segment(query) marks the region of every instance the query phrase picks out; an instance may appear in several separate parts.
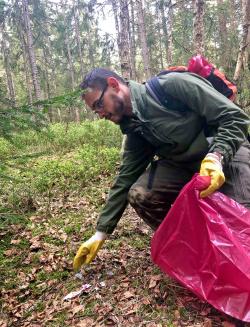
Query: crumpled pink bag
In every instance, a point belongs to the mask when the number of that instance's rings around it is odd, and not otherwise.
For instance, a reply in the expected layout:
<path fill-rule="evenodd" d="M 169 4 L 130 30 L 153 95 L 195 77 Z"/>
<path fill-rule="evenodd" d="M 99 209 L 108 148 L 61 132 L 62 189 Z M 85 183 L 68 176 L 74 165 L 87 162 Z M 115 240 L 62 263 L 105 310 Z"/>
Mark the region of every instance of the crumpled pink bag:
<path fill-rule="evenodd" d="M 194 56 L 189 60 L 187 69 L 190 73 L 191 72 L 195 73 L 205 78 L 207 78 L 211 73 L 214 67 L 212 64 L 207 61 L 207 59 L 200 55 L 195 55 L 197 56 Z"/>
<path fill-rule="evenodd" d="M 171 209 L 155 233 L 151 243 L 151 252 L 152 260 L 168 275 L 176 279 L 199 297 L 221 311 L 243 321 L 250 322 L 250 211 L 243 206 L 219 192 L 215 192 L 212 196 L 203 199 L 199 197 L 200 190 L 206 188 L 209 184 L 209 177 L 195 175 L 193 179 L 183 188 Z"/>

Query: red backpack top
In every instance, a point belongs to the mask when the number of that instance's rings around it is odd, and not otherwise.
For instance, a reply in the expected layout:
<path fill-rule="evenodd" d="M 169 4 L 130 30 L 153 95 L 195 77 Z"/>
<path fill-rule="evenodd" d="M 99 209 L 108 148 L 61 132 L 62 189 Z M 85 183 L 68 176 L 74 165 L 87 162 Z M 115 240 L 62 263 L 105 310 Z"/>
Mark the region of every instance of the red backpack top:
<path fill-rule="evenodd" d="M 216 68 L 213 64 L 209 63 L 207 59 L 200 55 L 198 55 L 191 58 L 188 62 L 188 66 L 175 66 L 169 67 L 158 75 L 166 74 L 172 72 L 190 72 L 195 73 L 208 80 L 212 84 L 215 89 L 231 100 L 234 101 L 236 97 L 237 92 L 237 88 L 235 84 L 228 79 L 223 72 Z"/>

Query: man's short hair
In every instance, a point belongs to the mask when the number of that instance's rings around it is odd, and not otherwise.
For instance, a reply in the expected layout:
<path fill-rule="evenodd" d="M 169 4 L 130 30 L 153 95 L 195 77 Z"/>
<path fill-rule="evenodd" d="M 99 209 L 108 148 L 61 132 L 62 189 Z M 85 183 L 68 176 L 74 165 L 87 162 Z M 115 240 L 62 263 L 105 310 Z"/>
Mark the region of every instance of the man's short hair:
<path fill-rule="evenodd" d="M 114 72 L 104 68 L 95 68 L 87 74 L 85 76 L 82 83 L 81 82 L 80 87 L 83 91 L 89 88 L 96 88 L 102 90 L 107 86 L 107 78 L 109 77 L 113 77 L 123 84 L 126 84 L 126 81 L 120 76 Z"/>

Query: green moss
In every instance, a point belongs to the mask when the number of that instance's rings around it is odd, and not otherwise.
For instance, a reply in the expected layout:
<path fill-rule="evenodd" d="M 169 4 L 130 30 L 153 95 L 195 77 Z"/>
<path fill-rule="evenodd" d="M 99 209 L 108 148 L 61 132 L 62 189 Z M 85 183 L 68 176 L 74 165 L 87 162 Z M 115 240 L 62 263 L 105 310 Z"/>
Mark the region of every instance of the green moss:
<path fill-rule="evenodd" d="M 138 235 L 140 236 L 135 236 L 128 240 L 128 244 L 132 246 L 132 247 L 136 249 L 141 250 L 145 249 L 146 245 L 147 247 L 149 243 L 149 239 L 148 236 L 144 236 Z"/>

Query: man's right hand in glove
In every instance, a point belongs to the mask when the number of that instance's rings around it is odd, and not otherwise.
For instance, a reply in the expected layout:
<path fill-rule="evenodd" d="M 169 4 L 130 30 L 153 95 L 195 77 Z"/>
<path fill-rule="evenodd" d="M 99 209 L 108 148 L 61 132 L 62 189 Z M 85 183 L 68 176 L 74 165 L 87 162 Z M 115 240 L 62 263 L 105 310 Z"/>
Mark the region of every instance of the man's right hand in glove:
<path fill-rule="evenodd" d="M 201 163 L 200 174 L 202 176 L 208 176 L 211 178 L 210 185 L 204 190 L 202 190 L 200 194 L 201 198 L 203 198 L 210 195 L 220 188 L 223 184 L 225 182 L 225 178 L 222 167 L 222 161 L 223 157 L 218 153 L 208 153 Z"/>
<path fill-rule="evenodd" d="M 83 264 L 88 264 L 96 257 L 97 253 L 103 244 L 106 238 L 107 238 L 107 234 L 102 232 L 96 231 L 96 233 L 88 240 L 82 244 L 78 250 L 73 262 L 73 267 L 75 271 L 78 271 Z"/>

